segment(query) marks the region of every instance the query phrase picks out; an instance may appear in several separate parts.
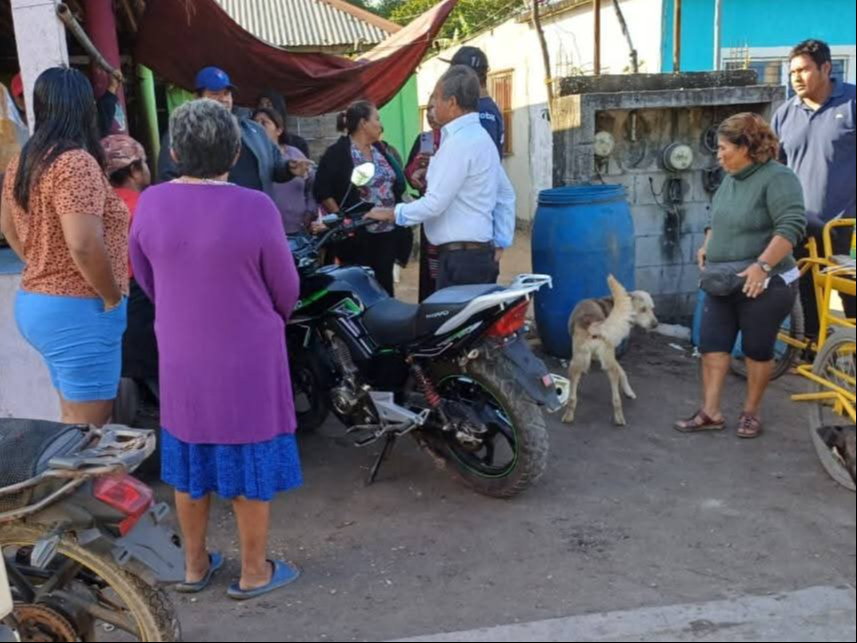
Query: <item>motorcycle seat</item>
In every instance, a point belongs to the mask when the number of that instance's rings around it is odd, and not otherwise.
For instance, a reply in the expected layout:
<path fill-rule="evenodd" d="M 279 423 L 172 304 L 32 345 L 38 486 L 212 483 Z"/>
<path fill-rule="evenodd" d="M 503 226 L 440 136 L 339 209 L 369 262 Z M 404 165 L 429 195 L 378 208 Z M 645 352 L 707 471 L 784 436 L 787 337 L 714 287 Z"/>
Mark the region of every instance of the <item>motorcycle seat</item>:
<path fill-rule="evenodd" d="M 466 308 L 474 299 L 504 289 L 498 285 L 485 285 L 461 286 L 441 290 L 427 299 L 420 305 L 407 304 L 395 299 L 384 299 L 370 308 L 363 318 L 364 326 L 376 342 L 383 346 L 400 346 L 409 344 L 419 339 L 433 334 L 450 319 Z"/>
<path fill-rule="evenodd" d="M 66 456 L 84 448 L 91 435 L 87 427 L 46 421 L 9 418 L 2 418 L 0 422 L 0 489 L 13 486 L 35 478 L 48 469 L 50 460 L 56 457 Z M 0 510 L 4 509 L 3 504 L 9 502 L 9 497 L 4 498 L 0 497 Z"/>
<path fill-rule="evenodd" d="M 503 287 L 493 284 L 485 284 L 483 285 L 477 285 L 455 286 L 438 291 L 432 295 L 423 302 L 423 306 L 450 306 L 466 304 L 479 297 L 503 290 Z"/>
<path fill-rule="evenodd" d="M 409 344 L 418 338 L 417 324 L 420 314 L 420 306 L 409 304 L 391 298 L 379 301 L 366 312 L 363 318 L 363 322 L 365 327 L 375 341 L 381 346 L 397 346 Z"/>

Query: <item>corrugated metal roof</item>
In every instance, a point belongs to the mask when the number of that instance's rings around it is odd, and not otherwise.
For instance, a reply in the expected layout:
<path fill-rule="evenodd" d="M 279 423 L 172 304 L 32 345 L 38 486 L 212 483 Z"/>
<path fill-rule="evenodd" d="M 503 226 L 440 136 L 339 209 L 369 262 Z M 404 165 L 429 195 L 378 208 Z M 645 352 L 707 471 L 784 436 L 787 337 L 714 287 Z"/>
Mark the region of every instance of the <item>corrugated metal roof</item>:
<path fill-rule="evenodd" d="M 336 7 L 336 3 L 323 0 L 216 0 L 237 23 L 260 39 L 281 47 L 329 47 L 353 45 L 358 42 L 374 45 L 383 41 L 392 33 L 392 29 L 382 29 L 383 19 L 370 21 L 362 19 L 353 13 Z"/>

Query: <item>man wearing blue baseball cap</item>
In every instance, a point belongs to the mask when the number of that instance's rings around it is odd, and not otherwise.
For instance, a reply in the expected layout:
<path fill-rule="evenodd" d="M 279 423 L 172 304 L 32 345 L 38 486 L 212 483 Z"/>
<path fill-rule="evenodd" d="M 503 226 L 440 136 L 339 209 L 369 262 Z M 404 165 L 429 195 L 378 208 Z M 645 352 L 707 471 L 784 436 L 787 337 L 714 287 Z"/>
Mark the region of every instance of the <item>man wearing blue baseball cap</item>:
<path fill-rule="evenodd" d="M 289 161 L 284 158 L 278 146 L 272 142 L 263 128 L 249 118 L 238 117 L 242 135 L 242 146 L 240 155 L 229 176 L 230 182 L 243 187 L 264 191 L 271 197 L 274 183 L 283 183 L 289 181 L 296 176 L 305 176 L 310 170 L 310 161 Z M 210 99 L 219 103 L 232 113 L 234 107 L 233 94 L 235 88 L 226 72 L 216 67 L 206 67 L 197 74 L 195 82 L 196 95 L 200 99 Z M 162 143 L 158 166 L 160 182 L 166 182 L 179 177 L 171 153 L 171 145 L 168 133 Z"/>

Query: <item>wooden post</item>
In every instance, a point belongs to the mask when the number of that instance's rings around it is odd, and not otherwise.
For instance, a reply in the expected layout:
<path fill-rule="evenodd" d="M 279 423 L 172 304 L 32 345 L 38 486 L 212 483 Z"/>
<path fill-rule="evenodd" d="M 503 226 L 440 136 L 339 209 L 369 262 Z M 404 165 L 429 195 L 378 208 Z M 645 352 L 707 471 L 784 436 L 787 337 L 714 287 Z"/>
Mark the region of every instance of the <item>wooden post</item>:
<path fill-rule="evenodd" d="M 601 16 L 602 0 L 594 0 L 594 75 L 598 76 L 601 75 L 601 37 L 602 33 L 601 20 Z"/>
<path fill-rule="evenodd" d="M 540 43 L 543 58 L 546 88 L 548 99 L 548 113 L 552 114 L 554 102 L 554 97 L 553 76 L 549 51 L 542 24 L 539 4 L 540 0 L 532 0 L 532 17 L 533 25 Z"/>
<path fill-rule="evenodd" d="M 628 44 L 632 73 L 639 73 L 639 54 L 634 45 L 632 37 L 626 20 L 620 4 L 620 0 L 613 0 L 613 4 L 617 19 Z"/>
<path fill-rule="evenodd" d="M 675 0 L 674 16 L 673 43 L 674 47 L 673 52 L 673 72 L 678 74 L 681 70 L 681 61 L 682 39 L 681 31 L 682 23 L 682 0 Z"/>

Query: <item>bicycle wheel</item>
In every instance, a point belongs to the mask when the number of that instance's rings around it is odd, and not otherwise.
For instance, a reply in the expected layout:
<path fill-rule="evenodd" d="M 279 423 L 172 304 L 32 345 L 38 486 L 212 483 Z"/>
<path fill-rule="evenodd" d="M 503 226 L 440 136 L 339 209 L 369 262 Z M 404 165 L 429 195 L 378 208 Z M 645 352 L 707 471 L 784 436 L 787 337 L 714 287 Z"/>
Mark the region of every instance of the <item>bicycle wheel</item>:
<path fill-rule="evenodd" d="M 802 353 L 802 349 L 778 339 L 775 349 L 774 366 L 771 381 L 778 379 L 790 371 Z M 804 311 L 800 297 L 797 297 L 790 315 L 782 325 L 780 335 L 785 336 L 797 342 L 805 341 L 805 318 Z M 731 364 L 731 369 L 734 374 L 744 379 L 748 377 L 745 359 L 738 345 L 733 353 Z"/>
<path fill-rule="evenodd" d="M 828 474 L 838 483 L 850 490 L 855 492 L 855 427 L 850 417 L 837 414 L 831 401 L 819 401 L 811 404 L 809 408 L 809 428 L 811 439 L 821 462 Z M 819 353 L 813 365 L 813 373 L 833 383 L 850 392 L 853 401 L 855 388 L 855 329 L 837 329 L 832 332 Z M 820 392 L 828 390 L 824 385 L 813 382 L 810 385 L 810 392 Z"/>

